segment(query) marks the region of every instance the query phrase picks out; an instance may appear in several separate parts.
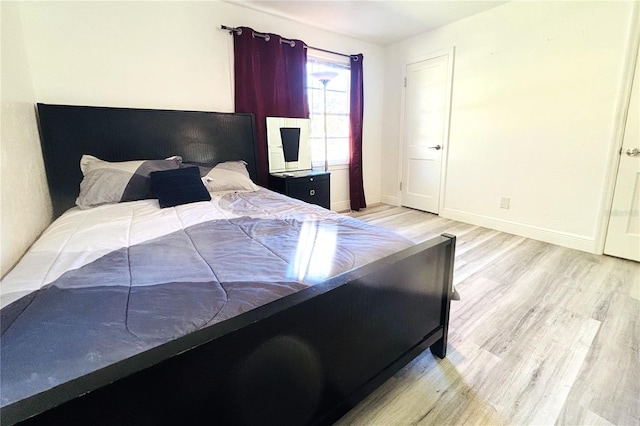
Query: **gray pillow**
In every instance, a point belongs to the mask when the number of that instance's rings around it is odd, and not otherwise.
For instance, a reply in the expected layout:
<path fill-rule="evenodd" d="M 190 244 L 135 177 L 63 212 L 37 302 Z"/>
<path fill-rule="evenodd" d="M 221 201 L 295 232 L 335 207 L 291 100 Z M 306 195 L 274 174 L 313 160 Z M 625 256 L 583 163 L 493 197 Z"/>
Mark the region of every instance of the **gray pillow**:
<path fill-rule="evenodd" d="M 165 160 L 146 160 L 119 162 L 108 162 L 89 155 L 83 155 L 80 164 L 84 177 L 80 185 L 80 193 L 76 200 L 76 204 L 81 208 L 86 209 L 104 204 L 155 198 L 151 190 L 150 177 L 150 172 L 176 169 L 180 168 L 182 158 L 175 156 Z"/>
<path fill-rule="evenodd" d="M 244 161 L 229 161 L 218 164 L 209 171 L 202 179 L 208 191 L 212 193 L 219 192 L 251 192 L 256 191 L 260 188 L 253 183 L 248 172 Z"/>

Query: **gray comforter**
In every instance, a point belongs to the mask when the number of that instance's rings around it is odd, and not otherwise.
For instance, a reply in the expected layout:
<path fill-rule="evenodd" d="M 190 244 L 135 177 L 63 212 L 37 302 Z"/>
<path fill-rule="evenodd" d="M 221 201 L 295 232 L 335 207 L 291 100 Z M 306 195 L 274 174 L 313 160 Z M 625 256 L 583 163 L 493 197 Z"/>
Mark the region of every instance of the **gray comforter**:
<path fill-rule="evenodd" d="M 412 243 L 386 230 L 260 189 L 256 192 L 219 195 L 209 201 L 160 210 L 155 199 L 97 207 L 89 210 L 72 209 L 56 221 L 0 285 L 2 306 L 0 352 L 1 406 L 7 405 L 199 329 L 235 316 L 407 247 Z"/>

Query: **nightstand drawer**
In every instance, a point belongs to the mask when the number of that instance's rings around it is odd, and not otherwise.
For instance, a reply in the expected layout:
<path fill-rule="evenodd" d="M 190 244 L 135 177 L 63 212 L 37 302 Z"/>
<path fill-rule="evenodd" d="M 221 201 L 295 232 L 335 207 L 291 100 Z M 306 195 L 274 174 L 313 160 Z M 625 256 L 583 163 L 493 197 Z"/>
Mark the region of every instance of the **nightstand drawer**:
<path fill-rule="evenodd" d="M 295 179 L 289 182 L 287 195 L 307 202 L 324 206 L 329 205 L 329 181 L 328 176 L 321 178 L 303 178 Z"/>

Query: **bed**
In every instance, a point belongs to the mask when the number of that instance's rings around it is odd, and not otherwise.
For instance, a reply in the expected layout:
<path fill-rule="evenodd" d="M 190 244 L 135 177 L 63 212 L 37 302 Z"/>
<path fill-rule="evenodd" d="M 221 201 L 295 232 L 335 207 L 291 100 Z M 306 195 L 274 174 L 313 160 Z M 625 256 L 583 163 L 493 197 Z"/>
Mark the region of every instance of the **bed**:
<path fill-rule="evenodd" d="M 52 105 L 38 104 L 37 109 L 43 153 L 56 221 L 0 284 L 2 307 L 0 418 L 4 424 L 169 424 L 181 423 L 260 424 L 330 424 L 428 347 L 437 357 L 445 357 L 456 237 L 446 234 L 415 246 L 393 233 L 259 187 L 245 190 L 207 185 L 224 181 L 210 172 L 241 164 L 247 179 L 256 179 L 254 118 L 249 114 Z M 90 161 L 121 162 L 144 159 L 171 168 L 157 177 L 188 170 L 204 180 L 209 199 L 162 208 L 163 198 L 122 199 L 114 203 L 91 205 L 91 197 L 81 197 L 89 175 L 82 175 Z"/>

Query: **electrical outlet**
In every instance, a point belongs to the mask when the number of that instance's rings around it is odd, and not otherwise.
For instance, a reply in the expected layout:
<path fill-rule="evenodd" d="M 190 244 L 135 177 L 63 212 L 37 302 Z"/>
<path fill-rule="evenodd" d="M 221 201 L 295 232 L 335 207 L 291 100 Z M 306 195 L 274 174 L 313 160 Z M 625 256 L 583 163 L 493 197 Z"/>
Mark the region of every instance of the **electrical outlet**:
<path fill-rule="evenodd" d="M 510 198 L 508 197 L 502 197 L 500 203 L 500 208 L 505 209 L 509 209 L 510 203 Z"/>

